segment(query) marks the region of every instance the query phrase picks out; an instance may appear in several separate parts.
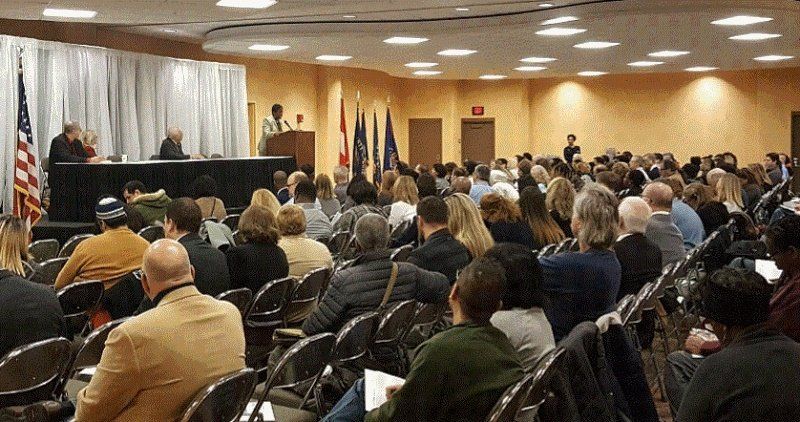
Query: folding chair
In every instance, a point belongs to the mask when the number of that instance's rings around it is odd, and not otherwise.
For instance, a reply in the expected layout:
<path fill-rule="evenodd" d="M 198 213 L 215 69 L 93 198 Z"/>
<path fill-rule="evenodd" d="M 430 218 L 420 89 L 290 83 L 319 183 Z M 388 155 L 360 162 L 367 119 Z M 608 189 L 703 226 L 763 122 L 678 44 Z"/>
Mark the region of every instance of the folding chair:
<path fill-rule="evenodd" d="M 11 406 L 27 405 L 44 400 L 54 400 L 53 394 L 64 372 L 69 364 L 71 349 L 71 343 L 66 338 L 53 338 L 18 347 L 12 350 L 0 359 L 0 408 Z"/>
<path fill-rule="evenodd" d="M 240 214 L 232 214 L 228 215 L 219 222 L 227 226 L 233 231 L 237 230 L 240 217 Z"/>
<path fill-rule="evenodd" d="M 319 298 L 323 288 L 326 287 L 331 275 L 331 269 L 324 267 L 313 270 L 307 273 L 298 283 L 290 295 L 289 302 L 284 313 L 284 327 L 288 327 L 292 321 L 286 320 L 287 316 L 294 315 L 301 313 L 310 313 L 315 306 Z"/>
<path fill-rule="evenodd" d="M 413 247 L 410 245 L 404 245 L 394 250 L 391 255 L 390 258 L 392 262 L 406 262 L 410 254 L 413 250 Z"/>
<path fill-rule="evenodd" d="M 57 257 L 60 249 L 59 241 L 55 239 L 43 239 L 32 242 L 28 247 L 28 251 L 35 262 L 40 263 Z"/>
<path fill-rule="evenodd" d="M 82 334 L 86 328 L 90 317 L 89 313 L 97 308 L 100 303 L 104 293 L 104 284 L 100 281 L 81 281 L 69 285 L 57 292 L 58 299 L 62 309 L 68 327 L 72 335 Z"/>
<path fill-rule="evenodd" d="M 31 278 L 31 281 L 42 284 L 53 286 L 59 273 L 68 260 L 68 257 L 58 257 L 60 258 L 55 258 L 42 262 L 36 270 Z"/>
<path fill-rule="evenodd" d="M 561 348 L 556 348 L 541 357 L 532 373 L 533 379 L 531 387 L 522 407 L 517 413 L 515 420 L 519 420 L 530 421 L 535 420 L 538 410 L 548 397 L 551 389 L 551 382 L 553 377 L 560 365 L 565 353 L 565 349 Z"/>
<path fill-rule="evenodd" d="M 248 366 L 258 369 L 260 374 L 266 370 L 261 367 L 261 361 L 272 347 L 272 335 L 275 330 L 284 326 L 284 317 L 290 291 L 295 281 L 290 277 L 269 281 L 257 292 L 249 309 L 244 317 L 244 330 L 246 341 L 246 359 Z"/>
<path fill-rule="evenodd" d="M 250 368 L 246 368 L 232 374 L 226 375 L 203 389 L 196 395 L 182 416 L 181 422 L 238 422 L 248 403 L 254 391 L 256 382 L 256 372 Z"/>
<path fill-rule="evenodd" d="M 404 376 L 407 372 L 406 362 L 402 357 L 402 351 L 400 347 L 400 343 L 416 311 L 417 302 L 413 300 L 407 300 L 395 304 L 388 308 L 381 319 L 376 335 L 367 360 L 381 367 L 386 367 L 387 372 L 400 376 Z"/>
<path fill-rule="evenodd" d="M 67 241 L 59 252 L 58 257 L 69 257 L 74 251 L 77 246 L 83 241 L 94 236 L 93 234 L 79 234 L 73 236 L 69 239 Z"/>
<path fill-rule="evenodd" d="M 141 229 L 138 233 L 138 235 L 145 239 L 150 243 L 154 242 L 165 237 L 164 232 L 164 228 L 161 226 L 148 226 Z"/>
<path fill-rule="evenodd" d="M 247 288 L 241 288 L 237 289 L 229 290 L 219 294 L 215 299 L 229 302 L 235 305 L 243 317 L 245 316 L 253 298 L 253 294 L 251 290 Z"/>

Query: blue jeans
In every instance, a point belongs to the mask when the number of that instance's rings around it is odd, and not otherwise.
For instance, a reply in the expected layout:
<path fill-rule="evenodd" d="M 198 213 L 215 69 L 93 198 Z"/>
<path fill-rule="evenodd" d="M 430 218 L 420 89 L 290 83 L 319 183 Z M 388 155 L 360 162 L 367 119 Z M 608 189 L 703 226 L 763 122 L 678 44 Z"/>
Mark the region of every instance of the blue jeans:
<path fill-rule="evenodd" d="M 366 414 L 365 407 L 365 394 L 364 379 L 362 378 L 355 382 L 353 386 L 346 392 L 342 398 L 333 408 L 329 414 L 322 419 L 322 422 L 363 422 Z"/>

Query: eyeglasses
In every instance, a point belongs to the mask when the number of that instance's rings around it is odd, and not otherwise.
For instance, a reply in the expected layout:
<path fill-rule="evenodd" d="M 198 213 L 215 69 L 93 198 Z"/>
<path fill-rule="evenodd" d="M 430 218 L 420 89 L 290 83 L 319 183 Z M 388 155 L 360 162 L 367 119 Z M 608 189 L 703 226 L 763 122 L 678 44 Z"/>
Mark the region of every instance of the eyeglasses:
<path fill-rule="evenodd" d="M 141 270 L 134 270 L 132 274 L 137 280 L 141 281 L 143 276 L 143 271 Z"/>

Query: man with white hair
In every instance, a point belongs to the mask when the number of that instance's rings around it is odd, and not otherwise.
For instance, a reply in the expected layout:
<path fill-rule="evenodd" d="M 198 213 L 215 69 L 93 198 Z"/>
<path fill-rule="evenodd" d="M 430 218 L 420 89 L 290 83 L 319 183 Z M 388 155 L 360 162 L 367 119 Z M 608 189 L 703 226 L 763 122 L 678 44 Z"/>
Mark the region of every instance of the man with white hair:
<path fill-rule="evenodd" d="M 613 247 L 622 269 L 620 287 L 617 297 L 617 301 L 628 294 L 635 294 L 648 282 L 652 282 L 660 275 L 662 266 L 661 250 L 644 235 L 652 213 L 651 209 L 641 197 L 628 197 L 623 199 L 618 208 L 620 217 L 620 234 Z"/>
<path fill-rule="evenodd" d="M 167 137 L 162 141 L 159 158 L 162 160 L 176 160 L 197 159 L 203 158 L 203 156 L 199 154 L 188 155 L 183 153 L 182 146 L 183 133 L 181 129 L 177 127 L 170 127 L 167 132 Z"/>
<path fill-rule="evenodd" d="M 672 209 L 673 191 L 666 183 L 654 182 L 647 185 L 642 193 L 642 197 L 652 210 L 652 214 L 648 222 L 644 235 L 662 251 L 662 264 L 674 263 L 686 257 L 682 232 L 674 223 L 671 214 Z"/>

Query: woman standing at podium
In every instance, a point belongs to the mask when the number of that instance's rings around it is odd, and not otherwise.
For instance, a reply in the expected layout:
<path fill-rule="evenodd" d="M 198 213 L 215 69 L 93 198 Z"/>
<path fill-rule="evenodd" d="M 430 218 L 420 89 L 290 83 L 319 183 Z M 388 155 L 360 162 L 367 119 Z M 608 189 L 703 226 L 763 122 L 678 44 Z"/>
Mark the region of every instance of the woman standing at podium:
<path fill-rule="evenodd" d="M 263 156 L 267 156 L 267 142 L 277 134 L 284 132 L 288 129 L 287 124 L 282 120 L 283 116 L 283 107 L 279 104 L 273 104 L 271 111 L 271 115 L 265 118 L 262 125 L 262 136 L 258 146 L 259 155 Z"/>

